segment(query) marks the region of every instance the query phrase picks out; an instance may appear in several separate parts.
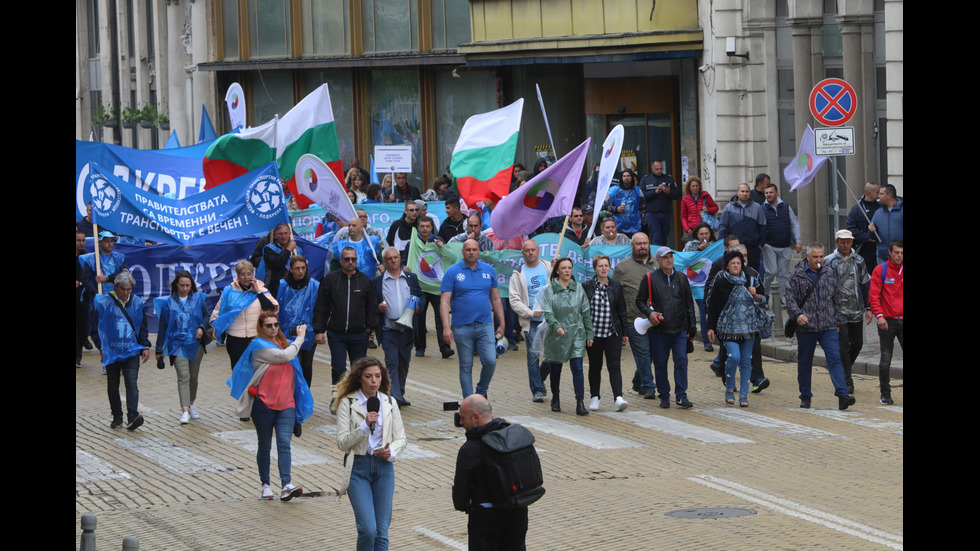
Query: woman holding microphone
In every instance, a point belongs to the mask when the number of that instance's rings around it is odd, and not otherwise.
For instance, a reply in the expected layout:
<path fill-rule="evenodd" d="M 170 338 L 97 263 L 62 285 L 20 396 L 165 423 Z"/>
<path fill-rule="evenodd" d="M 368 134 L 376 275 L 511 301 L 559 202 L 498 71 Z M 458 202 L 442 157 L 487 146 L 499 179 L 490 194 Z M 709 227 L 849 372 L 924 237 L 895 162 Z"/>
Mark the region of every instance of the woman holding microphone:
<path fill-rule="evenodd" d="M 337 397 L 333 405 L 337 412 L 337 446 L 344 452 L 345 480 L 338 495 L 348 494 L 354 511 L 358 535 L 356 549 L 360 551 L 385 550 L 389 549 L 388 528 L 391 520 L 394 486 L 394 472 L 393 463 L 406 446 L 407 442 L 400 412 L 396 401 L 386 394 L 390 386 L 388 371 L 377 358 L 368 356 L 355 361 L 345 377 L 337 386 Z"/>

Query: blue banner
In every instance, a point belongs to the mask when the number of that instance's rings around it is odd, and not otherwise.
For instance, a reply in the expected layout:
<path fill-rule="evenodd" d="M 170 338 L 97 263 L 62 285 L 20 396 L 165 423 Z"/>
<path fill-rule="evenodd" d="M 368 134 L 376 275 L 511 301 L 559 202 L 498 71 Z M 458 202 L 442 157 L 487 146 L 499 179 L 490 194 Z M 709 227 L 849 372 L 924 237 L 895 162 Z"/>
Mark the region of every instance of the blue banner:
<path fill-rule="evenodd" d="M 119 179 L 159 195 L 173 194 L 176 198 L 181 199 L 202 191 L 205 183 L 201 162 L 211 141 L 188 147 L 157 150 L 141 150 L 103 143 L 76 140 L 76 221 L 86 214 L 86 205 L 92 199 L 88 184 L 88 163 L 96 163 Z"/>
<path fill-rule="evenodd" d="M 154 298 L 169 295 L 171 282 L 179 270 L 186 270 L 190 272 L 200 291 L 207 295 L 207 305 L 209 312 L 214 308 L 224 288 L 232 282 L 236 275 L 235 266 L 239 261 L 250 257 L 258 239 L 255 237 L 193 247 L 174 245 L 135 246 L 118 243 L 114 250 L 126 255 L 127 264 L 136 282 L 132 292 L 144 299 L 149 331 L 156 332 L 157 320 L 152 303 Z M 328 251 L 302 238 L 297 238 L 298 244 L 302 247 L 311 277 L 317 280 L 323 278 Z M 92 240 L 88 239 L 86 247 L 87 252 L 92 252 Z"/>
<path fill-rule="evenodd" d="M 92 191 L 92 207 L 93 221 L 106 229 L 143 240 L 184 245 L 198 245 L 254 236 L 272 229 L 279 223 L 289 222 L 281 180 L 275 163 L 269 163 L 263 167 L 211 189 L 182 200 L 163 197 L 123 181 L 96 164 L 90 165 L 89 187 Z"/>

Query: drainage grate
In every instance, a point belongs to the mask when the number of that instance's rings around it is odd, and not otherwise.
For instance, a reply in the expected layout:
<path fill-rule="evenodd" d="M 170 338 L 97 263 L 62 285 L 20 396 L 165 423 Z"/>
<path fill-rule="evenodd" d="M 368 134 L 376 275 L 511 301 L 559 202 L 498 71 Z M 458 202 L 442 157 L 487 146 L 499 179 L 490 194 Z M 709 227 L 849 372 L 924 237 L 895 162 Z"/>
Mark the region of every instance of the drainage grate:
<path fill-rule="evenodd" d="M 736 508 L 696 508 L 692 509 L 684 509 L 666 513 L 665 515 L 680 518 L 713 519 L 746 516 L 756 514 L 755 510 Z"/>

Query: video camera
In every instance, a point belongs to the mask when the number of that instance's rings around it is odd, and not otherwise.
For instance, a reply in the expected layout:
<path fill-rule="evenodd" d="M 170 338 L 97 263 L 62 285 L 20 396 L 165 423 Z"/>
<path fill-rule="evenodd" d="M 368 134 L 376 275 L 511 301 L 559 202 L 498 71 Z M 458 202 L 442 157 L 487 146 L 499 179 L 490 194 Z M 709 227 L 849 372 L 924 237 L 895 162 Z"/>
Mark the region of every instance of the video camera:
<path fill-rule="evenodd" d="M 450 401 L 448 402 L 443 402 L 443 411 L 454 411 L 454 417 L 453 422 L 454 426 L 462 428 L 461 420 L 459 410 L 460 406 L 460 402 L 456 401 Z"/>

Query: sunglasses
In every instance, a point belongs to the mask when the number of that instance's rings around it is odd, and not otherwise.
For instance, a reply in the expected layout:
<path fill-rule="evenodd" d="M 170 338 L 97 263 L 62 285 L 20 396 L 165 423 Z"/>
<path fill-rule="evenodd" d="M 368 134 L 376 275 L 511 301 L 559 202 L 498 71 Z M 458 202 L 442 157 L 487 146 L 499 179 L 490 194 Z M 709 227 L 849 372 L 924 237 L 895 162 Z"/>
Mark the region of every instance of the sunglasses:
<path fill-rule="evenodd" d="M 269 324 L 263 324 L 263 327 L 268 328 L 278 328 L 280 324 L 277 322 Z"/>

